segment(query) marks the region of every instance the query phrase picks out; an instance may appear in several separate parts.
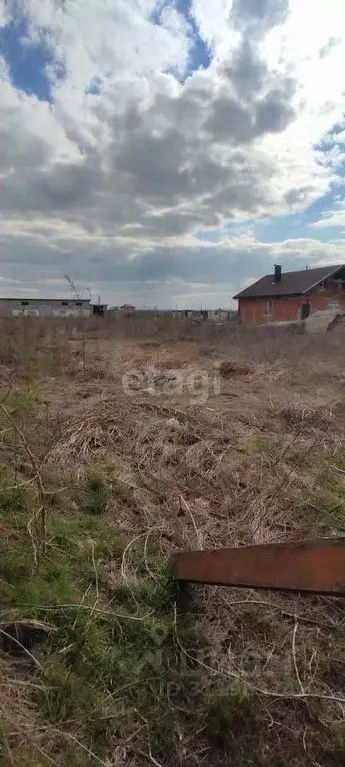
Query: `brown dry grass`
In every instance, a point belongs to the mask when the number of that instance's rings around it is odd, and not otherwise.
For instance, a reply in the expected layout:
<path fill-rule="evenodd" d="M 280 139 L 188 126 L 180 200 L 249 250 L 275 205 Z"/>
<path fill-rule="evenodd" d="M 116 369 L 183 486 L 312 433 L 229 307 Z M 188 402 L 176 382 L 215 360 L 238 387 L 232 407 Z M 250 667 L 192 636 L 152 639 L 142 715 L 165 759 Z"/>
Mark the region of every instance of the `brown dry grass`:
<path fill-rule="evenodd" d="M 48 485 L 79 483 L 93 471 L 103 476 L 110 488 L 102 514 L 110 535 L 117 533 L 154 541 L 166 560 L 174 549 L 248 544 L 345 533 L 345 432 L 343 334 L 307 337 L 274 330 L 196 326 L 183 322 L 149 320 L 141 328 L 135 318 L 119 322 L 59 323 L 49 326 L 32 320 L 29 327 L 17 323 L 15 333 L 9 322 L 2 326 L 1 359 L 4 383 L 16 387 L 35 380 L 44 404 L 25 416 L 26 431 L 40 457 L 40 470 Z M 159 756 L 163 764 L 190 765 L 341 765 L 345 759 L 344 619 L 342 599 L 265 594 L 250 591 L 202 587 L 191 590 L 195 631 L 208 642 L 206 655 L 183 646 L 177 615 L 174 631 L 183 657 L 193 656 L 203 697 L 209 701 L 208 720 L 193 699 L 196 725 L 177 734 L 179 759 Z M 117 739 L 114 753 L 121 754 L 122 764 L 158 763 L 156 756 L 134 742 L 132 751 Z M 124 390 L 122 378 L 135 369 L 139 377 L 129 393 Z M 120 577 L 109 567 L 103 576 L 113 587 Z M 31 728 L 32 707 L 23 701 L 22 712 Z M 198 389 L 193 377 L 199 370 L 204 376 Z M 172 379 L 175 371 L 183 385 L 177 390 Z M 107 764 L 120 764 L 109 757 Z"/>

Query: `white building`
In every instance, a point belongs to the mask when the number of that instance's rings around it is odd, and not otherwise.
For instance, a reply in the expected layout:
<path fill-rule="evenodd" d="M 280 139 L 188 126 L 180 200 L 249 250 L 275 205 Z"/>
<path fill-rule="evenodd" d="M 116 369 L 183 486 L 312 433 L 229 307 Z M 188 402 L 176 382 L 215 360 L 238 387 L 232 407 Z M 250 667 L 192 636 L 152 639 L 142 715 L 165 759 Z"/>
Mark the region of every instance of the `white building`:
<path fill-rule="evenodd" d="M 34 298 L 0 298 L 0 317 L 32 316 L 49 318 L 58 317 L 89 317 L 93 312 L 93 308 L 90 303 L 90 299 L 56 299 Z"/>
<path fill-rule="evenodd" d="M 215 322 L 225 322 L 228 318 L 228 311 L 220 308 L 218 309 L 212 310 L 208 310 L 208 319 Z"/>
<path fill-rule="evenodd" d="M 120 312 L 126 315 L 132 315 L 136 313 L 136 307 L 133 305 L 129 304 L 125 304 L 120 307 Z"/>

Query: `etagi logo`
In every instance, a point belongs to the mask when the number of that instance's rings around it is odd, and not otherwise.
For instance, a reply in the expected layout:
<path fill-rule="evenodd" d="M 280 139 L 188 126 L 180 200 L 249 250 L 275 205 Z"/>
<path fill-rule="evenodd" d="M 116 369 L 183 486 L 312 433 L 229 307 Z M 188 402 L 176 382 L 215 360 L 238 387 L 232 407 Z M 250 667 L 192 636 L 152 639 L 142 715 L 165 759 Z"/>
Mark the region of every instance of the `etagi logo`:
<path fill-rule="evenodd" d="M 220 396 L 221 389 L 220 363 L 216 362 L 210 372 L 199 368 L 189 372 L 182 369 L 166 370 L 162 371 L 154 367 L 149 367 L 144 370 L 132 369 L 126 372 L 122 377 L 122 387 L 127 396 L 133 396 L 140 391 L 145 392 L 154 397 L 170 397 L 188 395 L 191 404 L 204 404 L 210 396 Z"/>

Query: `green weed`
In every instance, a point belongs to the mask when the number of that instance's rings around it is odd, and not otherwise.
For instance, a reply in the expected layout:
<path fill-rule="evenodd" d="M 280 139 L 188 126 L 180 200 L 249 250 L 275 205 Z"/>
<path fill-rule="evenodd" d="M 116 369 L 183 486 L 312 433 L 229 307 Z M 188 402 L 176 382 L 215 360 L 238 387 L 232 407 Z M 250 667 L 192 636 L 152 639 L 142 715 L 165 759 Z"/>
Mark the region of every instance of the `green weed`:
<path fill-rule="evenodd" d="M 41 396 L 38 387 L 33 383 L 29 383 L 25 386 L 21 386 L 7 392 L 2 392 L 5 396 L 4 401 L 5 406 L 10 415 L 14 417 L 26 415 L 34 413 L 41 403 Z"/>
<path fill-rule="evenodd" d="M 317 525 L 319 529 L 325 533 L 336 530 L 340 534 L 345 532 L 345 483 L 343 477 L 335 470 L 330 467 L 327 458 L 326 459 L 315 476 L 313 487 L 308 496 L 303 498 L 298 509 L 298 514 L 301 520 Z M 337 465 L 342 463 L 343 458 L 342 455 L 337 457 Z"/>
<path fill-rule="evenodd" d="M 88 478 L 86 484 L 83 503 L 82 501 L 82 510 L 88 514 L 102 514 L 106 509 L 111 494 L 109 485 L 101 475 L 95 474 L 91 474 Z"/>
<path fill-rule="evenodd" d="M 232 751 L 236 753 L 236 745 L 238 740 L 251 736 L 256 725 L 257 707 L 255 700 L 250 692 L 235 682 L 231 685 L 214 690 L 206 699 L 206 710 L 207 734 L 213 746 L 228 753 Z"/>
<path fill-rule="evenodd" d="M 262 454 L 269 456 L 274 457 L 278 446 L 272 440 L 272 438 L 268 437 L 255 437 L 247 440 L 246 445 L 247 449 L 249 453 Z"/>

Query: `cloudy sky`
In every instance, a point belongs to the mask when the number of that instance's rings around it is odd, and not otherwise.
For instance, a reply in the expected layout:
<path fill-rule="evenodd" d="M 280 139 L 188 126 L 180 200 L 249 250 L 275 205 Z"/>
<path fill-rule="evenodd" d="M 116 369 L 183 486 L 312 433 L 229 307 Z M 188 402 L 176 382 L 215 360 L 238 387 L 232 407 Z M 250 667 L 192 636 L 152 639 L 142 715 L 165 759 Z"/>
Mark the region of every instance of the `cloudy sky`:
<path fill-rule="evenodd" d="M 325 264 L 345 263 L 345 120 L 344 116 L 345 26 L 344 0 L 0 0 L 0 296 L 65 296 L 69 290 L 63 275 L 67 272 L 78 285 L 112 304 L 131 302 L 139 306 L 231 306 L 234 293 L 281 262 L 285 270 Z"/>

